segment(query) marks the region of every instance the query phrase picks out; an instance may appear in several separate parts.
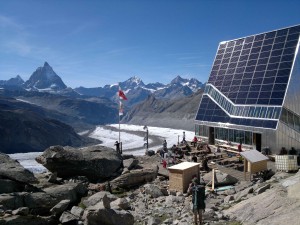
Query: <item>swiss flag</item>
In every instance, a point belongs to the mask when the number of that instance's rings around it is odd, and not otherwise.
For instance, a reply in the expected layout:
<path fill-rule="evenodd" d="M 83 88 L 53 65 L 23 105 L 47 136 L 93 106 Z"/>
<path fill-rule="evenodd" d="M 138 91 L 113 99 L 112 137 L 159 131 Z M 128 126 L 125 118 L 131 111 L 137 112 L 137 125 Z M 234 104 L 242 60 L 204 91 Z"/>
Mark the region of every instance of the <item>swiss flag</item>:
<path fill-rule="evenodd" d="M 127 100 L 127 98 L 122 90 L 120 89 L 118 92 L 118 94 L 120 98 L 120 99 L 125 100 Z"/>

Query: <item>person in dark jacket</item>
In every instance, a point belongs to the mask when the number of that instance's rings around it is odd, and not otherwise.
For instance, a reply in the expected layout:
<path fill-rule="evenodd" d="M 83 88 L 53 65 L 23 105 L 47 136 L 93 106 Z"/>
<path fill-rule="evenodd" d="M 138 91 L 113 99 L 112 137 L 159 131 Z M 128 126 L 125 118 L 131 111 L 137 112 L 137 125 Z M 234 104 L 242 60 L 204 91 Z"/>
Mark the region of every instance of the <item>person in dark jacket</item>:
<path fill-rule="evenodd" d="M 192 195 L 193 210 L 194 216 L 194 223 L 197 224 L 198 224 L 198 218 L 196 217 L 199 217 L 199 224 L 202 225 L 203 223 L 202 219 L 202 215 L 205 210 L 206 205 L 205 204 L 205 187 L 204 185 L 200 185 L 198 179 L 196 178 L 194 178 L 188 189 L 188 193 L 191 193 Z"/>

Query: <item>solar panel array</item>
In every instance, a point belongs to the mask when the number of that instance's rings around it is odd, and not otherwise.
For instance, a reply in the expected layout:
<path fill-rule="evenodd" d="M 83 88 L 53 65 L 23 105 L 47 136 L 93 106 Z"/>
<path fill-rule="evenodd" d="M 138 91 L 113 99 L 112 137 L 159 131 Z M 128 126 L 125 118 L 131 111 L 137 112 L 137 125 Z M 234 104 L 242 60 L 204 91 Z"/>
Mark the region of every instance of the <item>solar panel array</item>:
<path fill-rule="evenodd" d="M 220 43 L 208 82 L 212 85 L 235 104 L 244 105 L 265 105 L 282 106 L 284 97 L 292 67 L 299 38 L 300 30 L 300 25 L 279 30 Z M 225 113 L 221 116 L 217 114 L 219 110 L 214 102 L 206 100 L 208 96 L 203 96 L 196 119 L 213 122 L 228 122 L 236 124 L 251 126 L 271 128 L 276 128 L 277 122 L 273 121 L 264 122 L 259 124 L 252 119 L 246 119 L 240 118 L 239 121 L 234 121 L 238 118 L 232 118 Z M 211 110 L 216 108 L 216 112 Z"/>

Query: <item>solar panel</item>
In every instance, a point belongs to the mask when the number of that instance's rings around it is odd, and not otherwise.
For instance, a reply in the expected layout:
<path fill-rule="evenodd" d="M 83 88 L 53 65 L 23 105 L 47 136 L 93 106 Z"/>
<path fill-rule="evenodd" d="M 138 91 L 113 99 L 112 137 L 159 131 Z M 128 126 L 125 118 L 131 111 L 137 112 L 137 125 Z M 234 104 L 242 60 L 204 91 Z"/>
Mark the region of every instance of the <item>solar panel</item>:
<path fill-rule="evenodd" d="M 300 26 L 296 26 L 279 30 L 220 43 L 207 85 L 211 85 L 222 93 L 228 100 L 223 102 L 230 101 L 233 103 L 223 103 L 227 106 L 228 104 L 235 110 L 240 110 L 234 105 L 259 105 L 263 106 L 259 115 L 263 117 L 268 115 L 270 109 L 265 106 L 282 106 L 297 46 L 299 40 Z M 204 95 L 200 104 L 199 111 L 196 120 L 203 120 L 213 122 L 226 122 L 235 124 L 259 127 L 263 127 L 275 129 L 278 121 L 268 120 L 264 121 L 251 118 L 235 118 L 225 113 L 223 106 L 219 107 L 215 102 L 219 102 L 211 96 Z"/>
<path fill-rule="evenodd" d="M 227 42 L 220 44 L 211 74 L 212 78 L 208 82 L 220 89 L 224 86 L 228 87 L 228 91 L 223 93 L 235 103 L 237 104 L 239 98 L 232 98 L 231 91 L 236 91 L 231 89 L 231 86 L 251 85 L 261 85 L 249 90 L 250 99 L 252 96 L 256 96 L 256 104 L 266 104 L 267 100 L 266 99 L 257 101 L 260 95 L 256 93 L 258 90 L 260 93 L 262 84 L 272 84 L 273 86 L 279 84 L 285 84 L 288 82 L 290 70 L 294 56 L 296 46 L 298 42 L 300 30 L 300 26 L 274 31 L 268 33 L 255 35 Z M 268 104 L 282 105 L 282 100 L 270 101 L 275 95 L 270 95 Z M 283 100 L 280 96 L 277 98 Z M 255 92 L 254 94 L 250 94 L 250 93 Z M 241 81 L 237 79 L 243 79 Z"/>

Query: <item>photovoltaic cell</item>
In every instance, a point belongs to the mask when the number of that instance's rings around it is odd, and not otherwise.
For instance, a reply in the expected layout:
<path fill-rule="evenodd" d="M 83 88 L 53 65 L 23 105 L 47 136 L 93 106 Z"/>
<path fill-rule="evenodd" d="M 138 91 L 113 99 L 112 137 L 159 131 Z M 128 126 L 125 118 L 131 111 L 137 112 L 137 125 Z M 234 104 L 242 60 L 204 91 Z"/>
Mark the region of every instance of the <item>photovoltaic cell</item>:
<path fill-rule="evenodd" d="M 251 36 L 234 40 L 223 42 L 219 45 L 208 83 L 213 85 L 235 104 L 282 106 L 284 97 L 299 39 L 300 30 L 300 26 L 296 26 L 279 30 Z M 276 128 L 277 121 L 266 121 L 251 119 L 234 119 L 229 116 L 208 97 L 204 95 L 202 99 L 196 119 L 214 122 L 226 122 L 259 127 Z"/>

